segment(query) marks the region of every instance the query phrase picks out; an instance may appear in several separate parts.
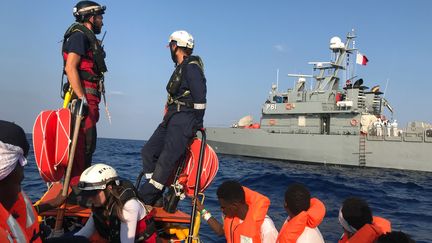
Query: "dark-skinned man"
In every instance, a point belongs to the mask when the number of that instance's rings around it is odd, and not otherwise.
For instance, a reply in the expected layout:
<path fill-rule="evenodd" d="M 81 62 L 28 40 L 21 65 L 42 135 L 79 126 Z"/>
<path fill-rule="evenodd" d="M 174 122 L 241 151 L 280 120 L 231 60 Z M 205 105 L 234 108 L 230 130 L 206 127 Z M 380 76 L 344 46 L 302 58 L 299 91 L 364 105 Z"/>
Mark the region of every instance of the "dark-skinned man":
<path fill-rule="evenodd" d="M 27 163 L 27 157 L 30 147 L 23 129 L 19 126 L 11 122 L 0 120 L 0 227 L 4 230 L 17 242 L 42 242 L 41 234 L 39 228 L 38 213 L 57 207 L 63 202 L 65 198 L 59 195 L 54 199 L 46 203 L 40 204 L 34 207 L 31 202 L 22 189 L 21 184 L 24 178 L 24 167 Z"/>
<path fill-rule="evenodd" d="M 271 218 L 266 214 L 270 205 L 270 200 L 265 196 L 242 185 L 236 181 L 226 181 L 221 184 L 217 190 L 217 196 L 224 218 L 223 224 L 219 223 L 217 219 L 212 216 L 210 212 L 205 209 L 197 199 L 197 208 L 200 212 L 202 217 L 209 225 L 216 234 L 220 236 L 224 235 L 228 243 L 252 242 L 275 243 L 277 238 L 278 233 Z"/>

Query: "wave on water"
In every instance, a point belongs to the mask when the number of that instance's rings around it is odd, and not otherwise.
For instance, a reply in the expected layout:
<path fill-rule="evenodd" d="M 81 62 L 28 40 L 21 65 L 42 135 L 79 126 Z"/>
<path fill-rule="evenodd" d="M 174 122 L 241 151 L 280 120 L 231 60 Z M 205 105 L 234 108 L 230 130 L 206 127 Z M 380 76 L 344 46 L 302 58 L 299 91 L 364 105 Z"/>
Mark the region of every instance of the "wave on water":
<path fill-rule="evenodd" d="M 285 190 L 290 183 L 297 182 L 305 184 L 311 190 L 311 195 L 323 201 L 327 208 L 326 216 L 319 228 L 326 242 L 337 242 L 342 233 L 342 228 L 338 223 L 338 211 L 344 199 L 351 196 L 358 196 L 366 200 L 373 210 L 373 214 L 387 218 L 392 222 L 393 230 L 400 230 L 409 234 L 418 242 L 432 242 L 432 235 L 429 231 L 432 227 L 432 173 L 368 168 L 360 168 L 333 166 L 291 163 L 281 161 L 237 156 L 219 155 L 220 165 L 219 171 L 213 183 L 206 191 L 205 207 L 220 221 L 222 217 L 216 195 L 217 187 L 225 180 L 234 179 L 246 186 L 263 194 L 270 198 L 271 204 L 268 214 L 273 220 L 277 229 L 280 229 L 287 216 L 283 206 Z M 99 138 L 97 142 L 97 149 L 93 159 L 93 163 L 101 162 L 109 164 L 116 168 L 120 176 L 135 182 L 136 178 L 141 170 L 141 159 L 140 150 L 145 142 L 137 140 L 109 139 Z M 29 163 L 25 170 L 24 189 L 33 201 L 39 199 L 46 190 L 45 184 L 40 177 L 31 151 L 28 159 Z M 202 222 L 200 237 L 205 242 L 225 242 L 224 237 L 216 237 L 206 223 Z M 190 201 L 185 200 L 180 203 L 180 208 L 186 212 L 190 212 Z"/>

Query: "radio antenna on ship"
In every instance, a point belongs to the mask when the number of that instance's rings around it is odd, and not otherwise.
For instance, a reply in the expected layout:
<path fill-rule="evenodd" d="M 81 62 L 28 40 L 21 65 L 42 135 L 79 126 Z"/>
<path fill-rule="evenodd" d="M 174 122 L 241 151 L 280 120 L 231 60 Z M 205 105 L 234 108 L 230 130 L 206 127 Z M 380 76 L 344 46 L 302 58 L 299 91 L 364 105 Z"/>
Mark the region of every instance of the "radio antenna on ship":
<path fill-rule="evenodd" d="M 277 69 L 277 81 L 276 79 L 277 82 L 276 87 L 276 91 L 278 91 L 279 81 L 279 69 Z"/>

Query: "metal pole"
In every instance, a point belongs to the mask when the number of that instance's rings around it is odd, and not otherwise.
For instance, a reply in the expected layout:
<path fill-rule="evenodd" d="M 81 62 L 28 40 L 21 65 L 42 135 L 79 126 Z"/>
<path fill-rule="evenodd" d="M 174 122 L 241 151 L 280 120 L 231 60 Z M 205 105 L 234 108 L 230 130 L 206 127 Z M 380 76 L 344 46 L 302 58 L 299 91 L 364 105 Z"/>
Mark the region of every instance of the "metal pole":
<path fill-rule="evenodd" d="M 74 157 L 76 148 L 80 125 L 83 117 L 83 102 L 81 101 L 79 109 L 76 115 L 75 125 L 74 126 L 74 130 L 71 147 L 68 164 L 65 177 L 64 182 L 62 193 L 62 196 L 66 197 L 68 194 L 68 192 L 70 180 Z M 54 232 L 53 231 L 54 236 L 59 236 L 62 234 L 63 224 L 63 220 L 65 212 L 66 206 L 66 202 L 65 202 L 58 208 L 55 225 Z"/>
<path fill-rule="evenodd" d="M 196 183 L 194 191 L 193 205 L 191 215 L 191 222 L 189 230 L 188 241 L 188 243 L 192 243 L 193 237 L 194 224 L 195 224 L 196 209 L 197 203 L 196 205 L 196 200 L 198 200 L 198 195 L 200 187 L 200 181 L 202 169 L 202 162 L 204 157 L 206 144 L 206 136 L 205 129 L 203 128 L 199 130 L 201 132 L 202 136 L 200 151 L 200 153 L 198 165 L 198 169 L 196 177 Z"/>

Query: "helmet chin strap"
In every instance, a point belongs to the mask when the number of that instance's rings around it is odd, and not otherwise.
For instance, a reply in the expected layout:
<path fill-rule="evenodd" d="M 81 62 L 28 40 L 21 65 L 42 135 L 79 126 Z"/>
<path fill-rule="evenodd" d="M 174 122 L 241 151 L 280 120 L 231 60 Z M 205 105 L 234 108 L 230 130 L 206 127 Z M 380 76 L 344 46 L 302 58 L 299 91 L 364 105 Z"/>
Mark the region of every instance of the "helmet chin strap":
<path fill-rule="evenodd" d="M 101 33 L 101 29 L 103 28 L 96 26 L 97 25 L 93 22 L 95 22 L 94 20 L 95 16 L 93 16 L 93 21 L 90 21 L 90 18 L 85 21 L 86 22 L 87 22 L 91 25 L 93 33 L 95 34 L 99 34 Z"/>
<path fill-rule="evenodd" d="M 178 64 L 176 53 L 178 49 L 177 45 L 173 51 L 170 47 L 171 57 L 172 59 L 175 64 L 176 67 Z"/>
<path fill-rule="evenodd" d="M 94 19 L 92 23 L 91 21 L 90 23 L 92 27 L 92 31 L 95 33 L 93 34 L 100 34 L 101 32 L 101 27 L 99 27 L 94 23 Z"/>
<path fill-rule="evenodd" d="M 101 27 L 96 26 L 94 23 L 90 23 L 92 24 L 92 29 L 95 35 L 96 34 L 100 34 L 101 32 Z"/>
<path fill-rule="evenodd" d="M 106 208 L 108 210 L 109 210 L 108 206 L 110 205 L 112 200 L 113 200 L 112 197 L 113 195 L 111 190 L 107 188 L 103 190 L 105 197 L 106 200 L 105 201 L 103 205 L 102 206 Z"/>

